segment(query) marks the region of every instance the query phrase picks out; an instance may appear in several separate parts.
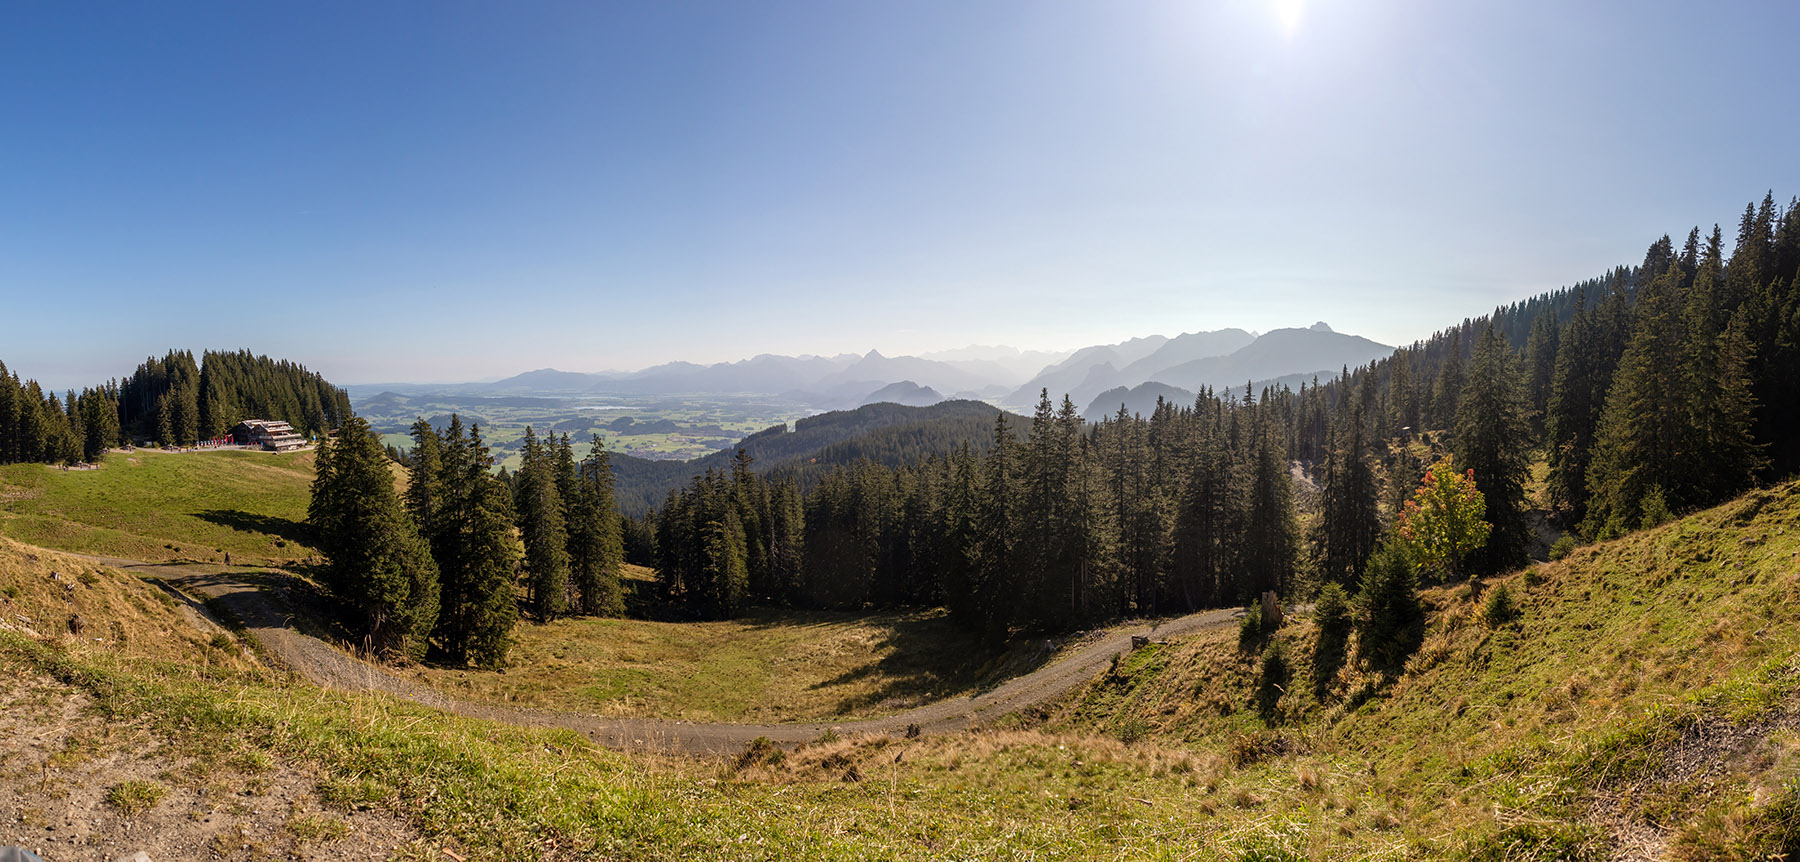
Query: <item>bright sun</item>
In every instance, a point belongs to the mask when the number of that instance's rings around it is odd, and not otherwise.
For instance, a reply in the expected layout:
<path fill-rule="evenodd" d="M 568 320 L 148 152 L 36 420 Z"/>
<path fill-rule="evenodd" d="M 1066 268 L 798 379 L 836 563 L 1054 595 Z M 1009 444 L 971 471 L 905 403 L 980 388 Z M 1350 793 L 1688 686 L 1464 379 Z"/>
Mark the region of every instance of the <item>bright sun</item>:
<path fill-rule="evenodd" d="M 1295 33 L 1303 16 L 1305 0 L 1270 0 L 1284 33 L 1290 36 Z"/>

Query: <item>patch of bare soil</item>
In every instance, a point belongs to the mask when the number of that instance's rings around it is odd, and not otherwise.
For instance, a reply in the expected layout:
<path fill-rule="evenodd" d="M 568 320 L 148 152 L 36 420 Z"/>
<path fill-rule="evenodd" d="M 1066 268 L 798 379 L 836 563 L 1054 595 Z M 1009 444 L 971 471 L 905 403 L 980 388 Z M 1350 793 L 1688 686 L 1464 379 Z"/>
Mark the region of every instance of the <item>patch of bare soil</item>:
<path fill-rule="evenodd" d="M 1676 787 L 1701 798 L 1723 791 L 1728 780 L 1755 764 L 1757 754 L 1776 731 L 1800 729 L 1800 710 L 1789 709 L 1775 711 L 1740 725 L 1722 720 L 1703 721 L 1687 727 L 1670 747 L 1662 753 L 1660 765 L 1641 777 L 1596 791 L 1589 810 L 1589 818 L 1603 830 L 1608 840 L 1608 858 L 1614 862 L 1655 862 L 1666 858 L 1672 833 L 1666 824 L 1658 823 L 1644 811 L 1647 805 Z"/>
<path fill-rule="evenodd" d="M 132 721 L 102 718 L 87 695 L 34 673 L 0 673 L 0 845 L 22 846 L 49 861 L 112 860 L 143 850 L 153 861 L 323 858 L 365 860 L 444 858 L 405 821 L 383 812 L 336 810 L 321 803 L 315 791 L 319 777 L 303 765 L 248 755 L 226 764 L 202 761 Z"/>

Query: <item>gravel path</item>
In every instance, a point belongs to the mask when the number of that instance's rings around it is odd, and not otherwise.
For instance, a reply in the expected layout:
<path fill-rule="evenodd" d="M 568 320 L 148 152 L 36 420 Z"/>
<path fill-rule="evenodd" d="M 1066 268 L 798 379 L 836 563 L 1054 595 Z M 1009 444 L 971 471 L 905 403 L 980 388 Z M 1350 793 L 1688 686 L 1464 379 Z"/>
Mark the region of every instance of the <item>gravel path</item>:
<path fill-rule="evenodd" d="M 269 657 L 319 685 L 350 691 L 378 691 L 462 715 L 520 725 L 562 728 L 580 732 L 598 744 L 619 749 L 705 755 L 738 752 L 759 736 L 790 745 L 814 740 L 826 732 L 904 734 L 913 724 L 926 733 L 959 731 L 1056 698 L 1103 671 L 1115 655 L 1131 650 L 1132 636 L 1172 637 L 1234 624 L 1234 609 L 1209 611 L 1115 632 L 1049 665 L 978 694 L 947 699 L 892 716 L 854 721 L 767 725 L 687 722 L 661 719 L 605 717 L 566 711 L 514 707 L 459 700 L 358 659 L 292 627 L 292 616 L 265 590 L 228 574 L 209 573 L 174 564 L 94 557 L 90 558 L 118 568 L 152 574 L 187 591 L 212 599 L 243 624 Z"/>

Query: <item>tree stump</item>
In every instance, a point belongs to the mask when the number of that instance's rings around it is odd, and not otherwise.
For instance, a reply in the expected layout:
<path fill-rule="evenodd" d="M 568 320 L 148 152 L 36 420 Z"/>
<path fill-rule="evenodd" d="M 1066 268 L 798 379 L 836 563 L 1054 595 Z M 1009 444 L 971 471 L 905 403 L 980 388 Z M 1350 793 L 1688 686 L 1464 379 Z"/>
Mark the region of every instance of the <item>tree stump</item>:
<path fill-rule="evenodd" d="M 1283 622 L 1283 611 L 1274 591 L 1264 591 L 1261 597 L 1262 624 L 1266 630 L 1272 630 L 1280 627 Z"/>

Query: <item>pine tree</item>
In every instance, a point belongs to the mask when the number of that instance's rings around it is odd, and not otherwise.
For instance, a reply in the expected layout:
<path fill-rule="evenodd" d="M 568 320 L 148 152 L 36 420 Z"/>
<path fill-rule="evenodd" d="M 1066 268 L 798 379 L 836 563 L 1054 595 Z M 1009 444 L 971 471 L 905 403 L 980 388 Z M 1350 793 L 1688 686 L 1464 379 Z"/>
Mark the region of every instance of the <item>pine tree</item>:
<path fill-rule="evenodd" d="M 1316 537 L 1321 576 L 1339 584 L 1354 584 L 1359 580 L 1365 561 L 1380 539 L 1381 527 L 1377 508 L 1378 488 L 1369 460 L 1364 404 L 1371 385 L 1365 382 L 1354 395 L 1340 403 L 1338 416 L 1332 427 L 1322 490 L 1321 519 Z"/>
<path fill-rule="evenodd" d="M 1010 631 L 1015 604 L 1018 600 L 1016 565 L 1014 550 L 1019 517 L 1016 500 L 1015 445 L 1004 411 L 996 415 L 991 447 L 983 464 L 982 486 L 975 523 L 976 532 L 972 583 L 973 607 L 977 616 L 976 628 L 993 644 L 1003 643 Z"/>
<path fill-rule="evenodd" d="M 1637 526 L 1640 519 L 1640 503 L 1654 489 L 1678 512 L 1695 503 L 1699 497 L 1695 472 L 1702 454 L 1693 424 L 1695 393 L 1688 391 L 1681 362 L 1684 334 L 1678 307 L 1678 267 L 1672 262 L 1640 292 L 1628 344 L 1607 397 L 1596 438 L 1595 453 L 1587 482 L 1593 494 L 1591 510 L 1581 529 L 1590 536 L 1609 537 Z"/>
<path fill-rule="evenodd" d="M 1286 594 L 1291 588 L 1297 553 L 1298 542 L 1288 461 L 1279 441 L 1273 437 L 1273 429 L 1264 427 L 1253 432 L 1254 439 L 1245 538 L 1244 561 L 1245 577 L 1244 598 L 1255 598 L 1268 590 Z"/>
<path fill-rule="evenodd" d="M 363 419 L 351 417 L 334 443 L 320 451 L 309 516 L 328 561 L 327 581 L 332 590 L 358 617 L 348 623 L 364 635 L 371 651 L 384 656 L 404 652 L 421 655 L 439 609 L 437 570 L 427 549 L 401 508 L 380 442 Z"/>
<path fill-rule="evenodd" d="M 1529 422 L 1533 439 L 1544 440 L 1550 398 L 1554 383 L 1560 330 L 1554 310 L 1545 310 L 1534 317 L 1525 353 L 1526 379 L 1525 383 L 1526 397 L 1529 408 Z"/>
<path fill-rule="evenodd" d="M 710 617 L 730 619 L 743 611 L 748 583 L 745 542 L 743 527 L 734 506 L 723 506 L 720 517 L 710 521 L 706 525 L 704 544 L 707 590 L 703 603 Z"/>
<path fill-rule="evenodd" d="M 440 446 L 441 466 L 438 476 L 438 502 L 433 507 L 432 552 L 441 570 L 441 612 L 433 637 L 451 664 L 471 663 L 486 668 L 504 667 L 512 629 L 519 617 L 514 585 L 520 555 L 514 533 L 510 500 L 501 481 L 489 473 L 491 458 L 476 426 L 465 436 L 460 416 L 453 414 Z"/>
<path fill-rule="evenodd" d="M 571 573 L 580 612 L 589 615 L 619 615 L 625 611 L 620 577 L 623 554 L 619 518 L 613 496 L 613 482 L 608 454 L 599 436 L 595 435 L 590 456 L 581 465 L 578 478 L 567 506 L 570 516 L 568 526 Z"/>
<path fill-rule="evenodd" d="M 804 558 L 804 517 L 801 494 L 797 483 L 790 477 L 773 484 L 771 500 L 770 588 L 782 603 L 791 604 L 800 596 L 802 581 L 802 562 Z"/>
<path fill-rule="evenodd" d="M 566 528 L 561 497 L 557 485 L 555 458 L 538 439 L 531 427 L 527 426 L 524 439 L 523 464 L 518 474 L 514 497 L 515 509 L 525 548 L 525 560 L 533 611 L 541 621 L 549 621 L 566 612 L 569 569 Z"/>
<path fill-rule="evenodd" d="M 421 535 L 431 542 L 444 527 L 438 523 L 438 514 L 443 505 L 444 464 L 441 438 L 426 420 L 420 418 L 410 427 L 414 444 L 409 455 L 408 483 L 404 498 L 406 508 Z M 441 569 L 444 561 L 438 560 Z"/>
<path fill-rule="evenodd" d="M 1526 447 L 1529 439 L 1528 408 L 1516 357 L 1498 332 L 1490 325 L 1478 342 L 1460 401 L 1460 411 L 1456 417 L 1454 450 L 1456 462 L 1476 475 L 1485 499 L 1486 521 L 1493 526 L 1485 544 L 1468 559 L 1473 572 L 1494 573 L 1525 563 L 1532 536 L 1526 513 L 1525 482 L 1530 478 Z"/>
<path fill-rule="evenodd" d="M 1462 343 L 1461 331 L 1457 329 L 1447 341 L 1445 357 L 1439 367 L 1439 372 L 1433 386 L 1430 426 L 1436 428 L 1447 428 L 1452 425 L 1458 410 L 1460 397 L 1464 383 L 1464 347 Z"/>
<path fill-rule="evenodd" d="M 1379 668 L 1398 669 L 1417 648 L 1423 639 L 1424 613 L 1419 601 L 1416 570 L 1408 553 L 1396 544 L 1386 542 L 1372 555 L 1364 575 L 1358 597 L 1358 651 L 1365 661 Z"/>

